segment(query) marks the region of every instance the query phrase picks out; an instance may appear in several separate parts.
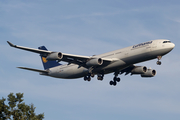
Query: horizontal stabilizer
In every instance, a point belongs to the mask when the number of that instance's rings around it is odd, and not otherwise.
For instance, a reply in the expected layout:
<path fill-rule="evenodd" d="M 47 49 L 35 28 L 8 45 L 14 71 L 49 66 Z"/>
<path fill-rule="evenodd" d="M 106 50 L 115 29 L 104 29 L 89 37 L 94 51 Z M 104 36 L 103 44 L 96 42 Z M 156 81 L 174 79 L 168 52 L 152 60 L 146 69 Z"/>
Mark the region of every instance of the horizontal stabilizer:
<path fill-rule="evenodd" d="M 22 67 L 16 67 L 18 68 L 28 70 L 36 72 L 47 73 L 49 72 L 46 70 L 42 70 L 30 68 Z"/>

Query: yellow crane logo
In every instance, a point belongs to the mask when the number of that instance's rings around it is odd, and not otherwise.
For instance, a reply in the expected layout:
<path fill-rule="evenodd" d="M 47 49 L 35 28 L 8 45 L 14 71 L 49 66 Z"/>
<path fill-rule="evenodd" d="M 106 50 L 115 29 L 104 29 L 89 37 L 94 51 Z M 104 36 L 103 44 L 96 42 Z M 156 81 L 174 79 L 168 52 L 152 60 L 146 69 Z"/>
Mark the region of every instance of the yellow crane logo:
<path fill-rule="evenodd" d="M 42 59 L 43 63 L 47 63 L 49 61 L 44 57 L 42 57 Z"/>

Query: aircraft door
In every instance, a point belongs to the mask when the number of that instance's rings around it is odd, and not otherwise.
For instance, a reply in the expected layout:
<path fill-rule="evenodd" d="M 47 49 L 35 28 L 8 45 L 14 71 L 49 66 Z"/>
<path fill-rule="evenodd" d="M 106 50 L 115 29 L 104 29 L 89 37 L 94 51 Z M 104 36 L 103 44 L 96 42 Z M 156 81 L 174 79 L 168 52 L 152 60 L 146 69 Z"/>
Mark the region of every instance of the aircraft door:
<path fill-rule="evenodd" d="M 157 42 L 153 41 L 153 42 L 150 46 L 150 51 L 153 51 L 157 49 Z"/>

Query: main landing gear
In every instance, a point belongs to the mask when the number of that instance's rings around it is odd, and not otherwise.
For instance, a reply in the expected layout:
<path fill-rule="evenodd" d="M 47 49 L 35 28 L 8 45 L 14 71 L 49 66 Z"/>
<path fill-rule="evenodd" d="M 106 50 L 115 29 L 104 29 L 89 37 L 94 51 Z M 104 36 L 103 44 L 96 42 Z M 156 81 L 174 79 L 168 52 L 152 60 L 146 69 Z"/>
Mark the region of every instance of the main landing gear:
<path fill-rule="evenodd" d="M 91 81 L 91 76 L 93 75 L 89 74 L 86 76 L 84 76 L 84 80 L 87 81 Z"/>
<path fill-rule="evenodd" d="M 84 76 L 84 80 L 87 81 L 91 81 L 91 77 L 92 77 L 96 76 L 92 73 L 90 73 L 86 76 Z"/>
<path fill-rule="evenodd" d="M 84 80 L 87 81 L 91 81 L 91 77 L 89 76 L 84 76 Z"/>
<path fill-rule="evenodd" d="M 120 82 L 120 78 L 118 76 L 119 72 L 115 72 L 114 75 L 115 75 L 112 81 L 109 82 L 110 85 L 112 85 L 116 86 L 118 81 L 119 82 Z M 84 80 L 87 81 L 91 81 L 91 77 L 94 77 L 94 74 L 90 73 L 88 75 L 84 76 Z M 97 74 L 97 79 L 102 81 L 104 77 L 104 74 Z"/>
<path fill-rule="evenodd" d="M 91 81 L 91 77 L 92 77 L 96 76 L 92 73 L 90 73 L 86 76 L 84 76 L 84 80 L 87 81 Z M 104 77 L 104 74 L 97 74 L 97 79 L 102 81 Z"/>
<path fill-rule="evenodd" d="M 159 60 L 161 60 L 162 56 L 157 56 L 158 62 L 157 60 L 157 65 L 161 65 L 163 63 Z"/>
<path fill-rule="evenodd" d="M 109 84 L 112 85 L 116 86 L 118 81 L 119 82 L 120 82 L 120 78 L 118 76 L 119 73 L 115 73 L 115 78 L 114 76 L 113 81 L 110 81 Z"/>
<path fill-rule="evenodd" d="M 98 74 L 97 77 L 97 79 L 102 81 L 104 77 L 104 74 Z"/>

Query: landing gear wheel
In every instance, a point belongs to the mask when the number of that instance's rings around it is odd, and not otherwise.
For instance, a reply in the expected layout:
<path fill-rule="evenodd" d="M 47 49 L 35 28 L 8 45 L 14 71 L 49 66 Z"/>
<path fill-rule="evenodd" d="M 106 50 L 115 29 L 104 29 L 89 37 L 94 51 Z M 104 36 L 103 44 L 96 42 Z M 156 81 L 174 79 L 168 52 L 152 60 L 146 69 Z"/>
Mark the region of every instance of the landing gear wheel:
<path fill-rule="evenodd" d="M 116 86 L 117 84 L 117 82 L 115 81 L 110 81 L 109 84 L 112 85 Z"/>
<path fill-rule="evenodd" d="M 113 84 L 115 87 L 117 84 L 117 82 L 114 81 Z"/>
<path fill-rule="evenodd" d="M 91 73 L 91 77 L 94 77 L 96 75 L 92 74 Z"/>
<path fill-rule="evenodd" d="M 91 77 L 90 76 L 87 80 L 87 81 L 91 81 Z"/>
<path fill-rule="evenodd" d="M 84 81 L 86 81 L 88 79 L 87 76 L 84 76 Z"/>
<path fill-rule="evenodd" d="M 100 75 L 97 79 L 102 81 L 103 79 L 102 75 L 101 77 Z"/>
<path fill-rule="evenodd" d="M 120 78 L 117 78 L 116 81 L 119 82 L 120 82 Z"/>
<path fill-rule="evenodd" d="M 91 81 L 91 76 L 84 76 L 84 81 Z"/>
<path fill-rule="evenodd" d="M 109 84 L 112 85 L 115 83 L 112 81 L 110 81 Z"/>
<path fill-rule="evenodd" d="M 114 76 L 113 80 L 119 82 L 120 82 L 120 78 L 118 77 L 119 78 L 115 77 Z"/>
<path fill-rule="evenodd" d="M 161 65 L 162 64 L 161 61 L 157 61 L 157 65 Z"/>

